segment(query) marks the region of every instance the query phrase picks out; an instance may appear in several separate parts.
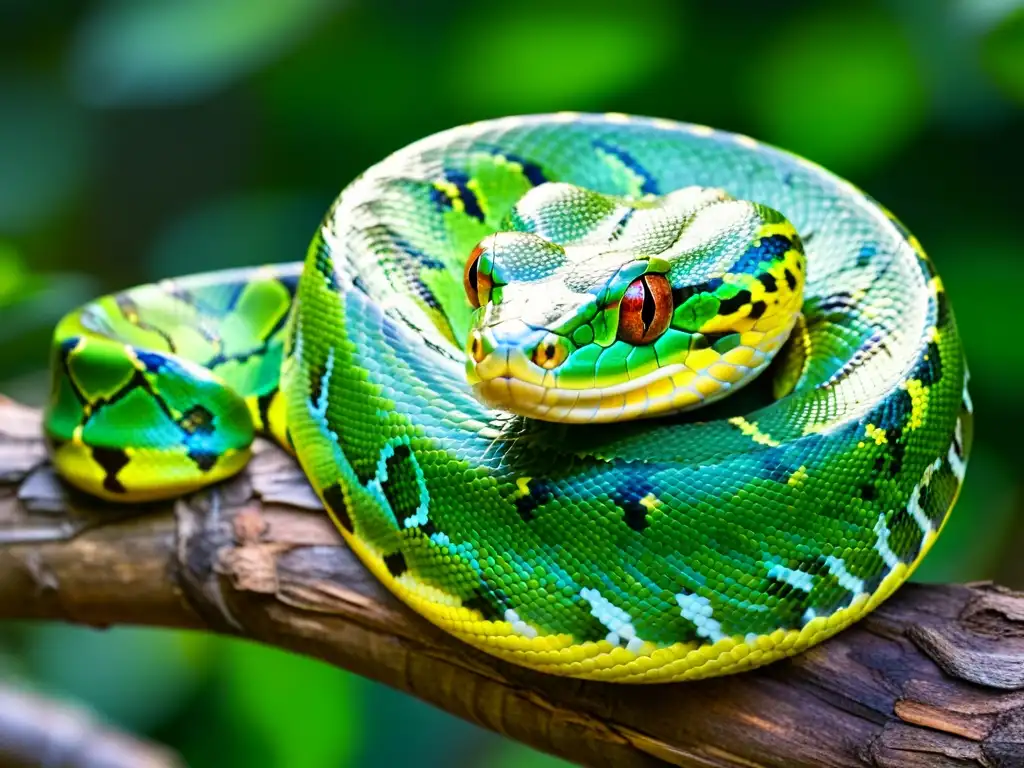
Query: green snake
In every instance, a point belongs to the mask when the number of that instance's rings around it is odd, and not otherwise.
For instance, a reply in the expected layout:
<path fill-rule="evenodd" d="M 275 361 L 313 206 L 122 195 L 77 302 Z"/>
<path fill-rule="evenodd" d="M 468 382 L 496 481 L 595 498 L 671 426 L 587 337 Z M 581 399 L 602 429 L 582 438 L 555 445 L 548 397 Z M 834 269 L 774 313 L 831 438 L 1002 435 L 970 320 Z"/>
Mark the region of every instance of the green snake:
<path fill-rule="evenodd" d="M 937 537 L 961 487 L 973 428 L 964 355 L 943 284 L 917 241 L 892 215 L 853 185 L 801 158 L 736 134 L 661 119 L 569 113 L 499 119 L 461 126 L 416 142 L 368 169 L 342 192 L 312 240 L 304 263 L 207 274 L 146 285 L 96 300 L 63 319 L 54 333 L 52 393 L 45 422 L 55 466 L 71 483 L 106 500 L 136 502 L 171 497 L 226 478 L 246 465 L 254 435 L 269 435 L 293 452 L 343 537 L 374 574 L 404 602 L 449 633 L 491 654 L 547 673 L 620 682 L 674 681 L 737 672 L 798 652 L 864 616 L 905 581 Z"/>

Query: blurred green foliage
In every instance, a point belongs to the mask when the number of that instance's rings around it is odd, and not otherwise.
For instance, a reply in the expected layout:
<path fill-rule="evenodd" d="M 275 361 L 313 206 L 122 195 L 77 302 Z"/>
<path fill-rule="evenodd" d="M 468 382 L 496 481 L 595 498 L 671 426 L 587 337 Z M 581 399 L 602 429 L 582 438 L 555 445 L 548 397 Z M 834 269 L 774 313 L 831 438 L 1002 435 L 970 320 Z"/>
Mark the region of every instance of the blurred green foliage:
<path fill-rule="evenodd" d="M 0 25 L 0 390 L 38 404 L 42 396 L 49 330 L 59 315 L 95 292 L 198 269 L 299 259 L 319 218 L 341 186 L 374 161 L 411 140 L 461 122 L 509 113 L 568 109 L 633 112 L 700 122 L 746 133 L 801 153 L 845 175 L 895 210 L 927 247 L 944 276 L 968 350 L 977 419 L 976 446 L 961 504 L 918 578 L 942 580 L 993 578 L 1024 587 L 1022 485 L 1016 464 L 1023 421 L 1024 347 L 1017 335 L 1017 292 L 1024 284 L 1019 180 L 1024 176 L 1024 3 L 1019 0 L 881 0 L 851 4 L 582 0 L 482 3 L 465 0 L 281 0 L 265 4 L 236 0 L 1 0 Z M 392 764 L 546 766 L 557 763 L 350 674 L 262 647 L 183 633 L 120 629 L 102 633 L 66 627 L 18 626 L 0 635 L 0 671 L 85 701 L 116 722 L 179 748 L 191 765 L 347 766 Z"/>

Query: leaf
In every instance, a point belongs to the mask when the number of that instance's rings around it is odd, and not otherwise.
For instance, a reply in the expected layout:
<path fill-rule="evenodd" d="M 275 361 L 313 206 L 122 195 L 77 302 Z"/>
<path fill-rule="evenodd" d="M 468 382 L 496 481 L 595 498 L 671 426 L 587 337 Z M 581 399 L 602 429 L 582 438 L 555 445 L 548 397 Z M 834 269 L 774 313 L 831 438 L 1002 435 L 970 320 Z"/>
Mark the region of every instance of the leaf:
<path fill-rule="evenodd" d="M 106 0 L 87 15 L 77 30 L 69 61 L 74 88 L 82 100 L 96 106 L 156 106 L 196 101 L 224 88 L 279 57 L 304 38 L 334 5 L 325 0 L 277 0 L 273 2 L 251 2 L 247 0 Z"/>
<path fill-rule="evenodd" d="M 925 119 L 925 93 L 919 68 L 903 29 L 892 19 L 875 10 L 860 6 L 854 11 L 822 7 L 799 14 L 797 20 L 765 36 L 756 56 L 748 60 L 742 97 L 759 129 L 758 137 L 787 148 L 841 173 L 855 169 L 861 176 L 869 166 L 878 166 L 917 132 Z"/>

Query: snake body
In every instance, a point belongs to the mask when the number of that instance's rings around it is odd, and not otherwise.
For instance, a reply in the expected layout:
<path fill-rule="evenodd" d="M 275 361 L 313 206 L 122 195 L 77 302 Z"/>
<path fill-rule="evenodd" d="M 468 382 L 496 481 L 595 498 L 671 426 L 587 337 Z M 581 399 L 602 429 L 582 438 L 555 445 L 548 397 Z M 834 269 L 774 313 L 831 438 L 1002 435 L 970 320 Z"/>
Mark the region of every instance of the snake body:
<path fill-rule="evenodd" d="M 167 497 L 223 479 L 244 466 L 255 434 L 268 433 L 293 452 L 348 544 L 387 587 L 431 622 L 493 655 L 549 673 L 612 681 L 647 682 L 699 678 L 751 668 L 817 643 L 872 610 L 906 579 L 933 543 L 958 495 L 972 436 L 965 360 L 943 284 L 914 236 L 860 190 L 808 161 L 738 135 L 671 121 L 613 115 L 560 114 L 500 119 L 458 127 L 411 144 L 365 172 L 343 191 L 313 239 L 304 263 L 167 280 L 97 300 L 65 317 L 54 333 L 52 395 L 45 420 L 56 467 L 71 483 L 110 500 L 137 501 Z"/>

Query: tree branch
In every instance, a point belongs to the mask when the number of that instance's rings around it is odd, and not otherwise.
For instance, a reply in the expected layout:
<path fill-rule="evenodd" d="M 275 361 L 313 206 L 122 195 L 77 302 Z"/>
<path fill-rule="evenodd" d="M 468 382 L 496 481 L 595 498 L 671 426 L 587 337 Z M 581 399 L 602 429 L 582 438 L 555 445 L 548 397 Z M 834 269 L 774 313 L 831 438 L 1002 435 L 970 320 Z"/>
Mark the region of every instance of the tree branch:
<path fill-rule="evenodd" d="M 1024 765 L 1024 596 L 992 585 L 908 586 L 861 623 L 796 658 L 733 677 L 677 685 L 629 686 L 574 681 L 538 674 L 490 658 L 448 637 L 401 605 L 360 564 L 333 529 L 295 464 L 279 450 L 262 444 L 248 469 L 229 484 L 174 502 L 126 510 L 72 493 L 56 480 L 46 462 L 37 413 L 0 398 L 0 618 L 62 620 L 91 625 L 138 624 L 204 629 L 248 638 L 318 658 L 405 691 L 461 717 L 538 748 L 586 765 L 648 766 L 666 763 L 690 766 L 966 766 Z"/>
<path fill-rule="evenodd" d="M 77 707 L 49 700 L 35 693 L 8 687 L 0 687 L 0 765 L 14 768 L 46 765 L 67 768 L 177 768 L 183 765 L 179 757 L 162 747 L 144 742 L 99 722 L 90 714 Z"/>

